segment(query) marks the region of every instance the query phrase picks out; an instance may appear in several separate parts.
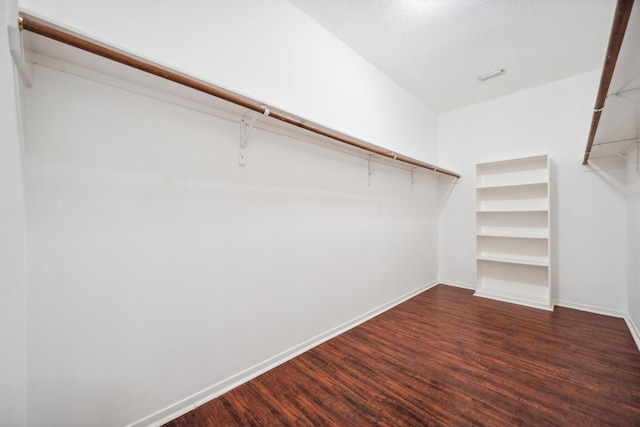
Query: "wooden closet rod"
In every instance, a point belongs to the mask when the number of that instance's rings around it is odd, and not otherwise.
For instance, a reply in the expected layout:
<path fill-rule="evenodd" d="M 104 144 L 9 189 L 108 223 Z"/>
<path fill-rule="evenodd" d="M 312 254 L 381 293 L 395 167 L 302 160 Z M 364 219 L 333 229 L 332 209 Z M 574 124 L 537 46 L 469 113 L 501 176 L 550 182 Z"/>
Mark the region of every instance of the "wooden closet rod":
<path fill-rule="evenodd" d="M 602 112 L 604 108 L 606 99 L 626 30 L 634 0 L 618 0 L 615 11 L 604 64 L 597 96 L 594 108 L 590 130 L 582 164 L 587 166 L 591 152 Z"/>
<path fill-rule="evenodd" d="M 18 19 L 19 28 L 57 41 L 165 79 L 227 101 L 317 134 L 366 151 L 411 165 L 454 177 L 461 178 L 458 173 L 390 151 L 378 146 L 352 138 L 280 111 L 275 111 L 256 101 L 233 92 L 210 84 L 144 59 L 114 48 L 41 19 L 20 11 Z"/>

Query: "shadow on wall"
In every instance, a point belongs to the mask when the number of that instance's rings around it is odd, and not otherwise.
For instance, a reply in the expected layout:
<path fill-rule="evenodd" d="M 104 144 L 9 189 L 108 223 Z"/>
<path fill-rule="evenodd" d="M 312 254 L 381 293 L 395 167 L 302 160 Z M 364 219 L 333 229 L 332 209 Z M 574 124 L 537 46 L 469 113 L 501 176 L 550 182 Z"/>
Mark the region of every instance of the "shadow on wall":
<path fill-rule="evenodd" d="M 442 176 L 438 176 L 438 210 L 439 214 L 441 214 L 449 199 L 455 187 L 463 181 L 463 177 L 457 179 L 453 177 L 441 175 Z"/>
<path fill-rule="evenodd" d="M 627 189 L 626 166 L 627 160 L 623 157 L 617 155 L 605 156 L 607 157 L 589 158 L 589 165 L 580 165 L 579 169 L 586 173 L 592 173 L 599 178 L 613 190 L 618 193 L 626 193 Z"/>

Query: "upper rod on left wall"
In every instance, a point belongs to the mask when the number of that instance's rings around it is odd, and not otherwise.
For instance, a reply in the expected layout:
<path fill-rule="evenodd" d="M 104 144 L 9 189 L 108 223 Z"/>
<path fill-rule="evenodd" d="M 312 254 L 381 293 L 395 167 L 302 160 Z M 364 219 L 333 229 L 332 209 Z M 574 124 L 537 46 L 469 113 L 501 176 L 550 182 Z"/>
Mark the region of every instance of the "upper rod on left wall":
<path fill-rule="evenodd" d="M 460 178 L 460 174 L 383 148 L 348 136 L 335 131 L 301 119 L 282 111 L 275 111 L 259 102 L 231 91 L 195 78 L 97 41 L 24 12 L 20 12 L 18 19 L 19 28 L 91 53 L 165 79 L 224 100 L 292 125 L 350 146 L 394 160 L 456 178 Z"/>

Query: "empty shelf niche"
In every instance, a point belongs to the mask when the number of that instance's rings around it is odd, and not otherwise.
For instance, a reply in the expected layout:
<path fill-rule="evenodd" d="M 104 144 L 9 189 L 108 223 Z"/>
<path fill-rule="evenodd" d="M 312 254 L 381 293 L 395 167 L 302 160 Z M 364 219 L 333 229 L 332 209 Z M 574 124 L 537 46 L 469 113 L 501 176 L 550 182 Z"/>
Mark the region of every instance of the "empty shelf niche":
<path fill-rule="evenodd" d="M 519 159 L 502 161 L 480 164 L 477 165 L 477 187 L 481 188 L 523 186 L 534 184 L 548 183 L 549 179 L 548 159 L 547 155 Z"/>
<path fill-rule="evenodd" d="M 548 268 L 544 267 L 485 261 L 479 261 L 477 266 L 479 279 L 478 288 L 475 293 L 478 296 L 544 309 L 551 310 L 550 299 L 550 292 Z"/>
<path fill-rule="evenodd" d="M 478 236 L 477 245 L 477 259 L 488 261 L 501 262 L 526 265 L 545 266 L 549 266 L 548 249 L 548 242 L 544 239 L 538 239 L 532 240 L 524 238 L 499 237 L 485 236 Z"/>
<path fill-rule="evenodd" d="M 552 309 L 551 297 L 550 266 L 550 163 L 548 155 L 478 164 L 476 170 L 477 289 L 475 295 L 546 309 Z"/>
<path fill-rule="evenodd" d="M 520 212 L 478 212 L 477 217 L 477 236 L 512 237 L 543 239 L 548 239 L 548 211 L 522 211 Z"/>
<path fill-rule="evenodd" d="M 490 187 L 479 187 L 477 190 L 478 194 L 476 207 L 478 212 L 493 212 L 546 211 L 548 207 L 548 193 L 547 182 L 540 184 L 534 184 L 514 186 Z"/>

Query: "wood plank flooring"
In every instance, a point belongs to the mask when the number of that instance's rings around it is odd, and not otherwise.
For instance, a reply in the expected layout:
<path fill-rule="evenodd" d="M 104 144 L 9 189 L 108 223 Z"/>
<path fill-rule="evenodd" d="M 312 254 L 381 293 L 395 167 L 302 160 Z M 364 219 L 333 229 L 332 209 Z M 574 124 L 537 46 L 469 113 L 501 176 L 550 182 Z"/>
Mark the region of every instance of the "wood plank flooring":
<path fill-rule="evenodd" d="M 472 291 L 439 285 L 235 389 L 171 422 L 166 426 L 368 426 L 515 426 L 640 426 L 640 354 L 623 320 L 559 307 L 550 312 L 474 297 Z"/>

